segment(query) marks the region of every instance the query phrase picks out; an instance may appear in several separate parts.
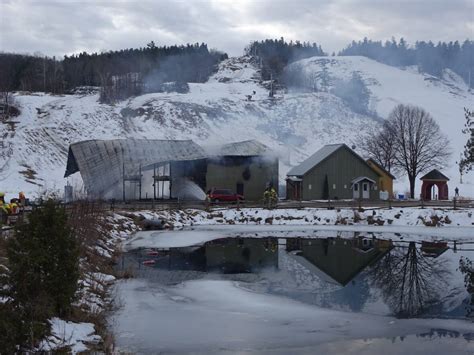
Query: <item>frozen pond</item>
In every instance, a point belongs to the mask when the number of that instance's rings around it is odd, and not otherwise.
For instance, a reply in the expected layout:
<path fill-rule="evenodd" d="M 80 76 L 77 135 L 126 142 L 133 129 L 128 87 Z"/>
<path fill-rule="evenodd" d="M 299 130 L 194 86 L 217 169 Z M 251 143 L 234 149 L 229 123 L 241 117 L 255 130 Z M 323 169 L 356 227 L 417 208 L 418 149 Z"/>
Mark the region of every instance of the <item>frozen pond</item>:
<path fill-rule="evenodd" d="M 365 353 L 369 354 L 411 352 L 438 353 L 474 353 L 474 325 L 466 318 L 469 295 L 464 285 L 464 276 L 459 270 L 460 257 L 474 258 L 473 244 L 434 242 L 433 238 L 396 234 L 386 238 L 380 233 L 376 236 L 365 233 L 327 231 L 299 238 L 252 236 L 213 239 L 194 245 L 171 247 L 151 247 L 132 249 L 123 256 L 118 268 L 132 272 L 135 278 L 118 282 L 117 291 L 120 307 L 111 320 L 119 350 L 132 353 L 181 352 L 214 353 Z"/>

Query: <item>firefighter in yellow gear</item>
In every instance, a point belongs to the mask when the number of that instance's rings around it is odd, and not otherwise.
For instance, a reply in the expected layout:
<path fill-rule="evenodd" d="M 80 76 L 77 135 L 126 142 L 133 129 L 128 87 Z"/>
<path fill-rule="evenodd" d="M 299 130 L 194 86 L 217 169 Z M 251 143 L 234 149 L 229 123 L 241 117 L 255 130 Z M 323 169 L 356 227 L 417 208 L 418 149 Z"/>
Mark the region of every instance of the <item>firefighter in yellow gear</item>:
<path fill-rule="evenodd" d="M 12 202 L 9 204 L 10 214 L 14 214 L 13 215 L 18 213 L 18 204 L 14 202 Z"/>
<path fill-rule="evenodd" d="M 5 194 L 4 192 L 0 192 L 0 202 L 4 204 L 5 204 Z"/>
<path fill-rule="evenodd" d="M 268 208 L 271 208 L 275 206 L 277 202 L 277 195 L 276 191 L 271 184 L 265 190 L 263 195 L 264 199 L 265 206 Z"/>

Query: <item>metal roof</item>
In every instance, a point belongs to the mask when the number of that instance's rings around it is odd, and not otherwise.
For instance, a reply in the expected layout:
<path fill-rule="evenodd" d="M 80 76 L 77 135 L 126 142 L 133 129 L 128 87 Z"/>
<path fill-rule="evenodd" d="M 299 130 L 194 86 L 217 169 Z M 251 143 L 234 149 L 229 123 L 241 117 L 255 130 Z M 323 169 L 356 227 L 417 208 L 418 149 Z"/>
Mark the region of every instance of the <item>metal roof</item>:
<path fill-rule="evenodd" d="M 200 146 L 191 140 L 159 140 L 137 139 L 113 139 L 111 140 L 88 140 L 71 144 L 69 148 L 65 178 L 80 170 L 87 192 L 97 196 L 113 195 L 117 196 L 122 189 L 123 177 L 130 178 L 134 176 L 139 176 L 139 170 L 145 171 L 151 169 L 157 164 L 175 161 L 185 161 L 205 159 L 212 155 Z M 214 156 L 257 156 L 271 152 L 268 147 L 254 140 L 230 143 L 216 148 Z"/>
<path fill-rule="evenodd" d="M 257 156 L 267 154 L 271 152 L 270 148 L 263 144 L 255 140 L 245 140 L 247 141 L 236 142 L 225 144 L 220 146 L 208 147 L 207 150 L 210 155 L 217 156 Z"/>
<path fill-rule="evenodd" d="M 293 167 L 287 174 L 289 176 L 302 176 L 306 174 L 310 170 L 332 154 L 340 148 L 346 145 L 344 144 L 333 144 L 329 145 L 325 145 L 319 150 L 311 156 L 305 160 L 297 166 Z"/>
<path fill-rule="evenodd" d="M 203 149 L 191 140 L 157 140 L 135 139 L 114 139 L 112 140 L 89 140 L 70 144 L 65 178 L 66 177 L 80 170 L 85 185 L 88 191 L 96 195 L 104 194 L 117 187 L 116 185 L 121 182 L 124 175 L 136 174 L 140 167 L 162 162 L 205 159 L 206 155 Z"/>

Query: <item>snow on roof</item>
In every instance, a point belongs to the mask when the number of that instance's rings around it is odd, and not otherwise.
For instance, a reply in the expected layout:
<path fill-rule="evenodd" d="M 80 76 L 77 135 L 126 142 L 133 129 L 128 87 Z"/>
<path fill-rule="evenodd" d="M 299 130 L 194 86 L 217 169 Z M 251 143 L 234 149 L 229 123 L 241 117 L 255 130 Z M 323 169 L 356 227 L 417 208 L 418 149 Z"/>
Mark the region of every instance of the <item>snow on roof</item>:
<path fill-rule="evenodd" d="M 270 153 L 270 148 L 263 144 L 255 140 L 245 140 L 247 141 L 236 142 L 225 144 L 220 146 L 208 147 L 207 150 L 210 155 L 219 156 L 257 156 L 266 154 Z"/>
<path fill-rule="evenodd" d="M 206 155 L 203 149 L 191 140 L 157 140 L 135 139 L 115 139 L 111 140 L 88 140 L 71 144 L 69 148 L 68 160 L 65 175 L 67 177 L 80 170 L 85 184 L 89 191 L 95 194 L 100 194 L 104 193 L 121 181 L 122 176 L 137 172 L 140 167 L 162 162 L 204 159 Z"/>
<path fill-rule="evenodd" d="M 297 166 L 293 167 L 287 174 L 289 176 L 291 175 L 296 176 L 300 176 L 304 175 L 315 166 L 317 165 L 340 148 L 346 145 L 343 144 L 332 144 L 324 146 L 311 156 L 305 160 Z"/>

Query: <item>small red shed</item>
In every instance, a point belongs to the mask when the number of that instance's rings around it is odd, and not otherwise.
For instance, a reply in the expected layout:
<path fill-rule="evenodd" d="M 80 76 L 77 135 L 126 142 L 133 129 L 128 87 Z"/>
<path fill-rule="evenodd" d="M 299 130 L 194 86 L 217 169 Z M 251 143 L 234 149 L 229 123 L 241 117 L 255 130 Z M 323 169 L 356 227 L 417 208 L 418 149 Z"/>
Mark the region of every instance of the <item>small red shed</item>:
<path fill-rule="evenodd" d="M 438 190 L 438 200 L 448 200 L 448 187 L 447 183 L 450 179 L 447 177 L 438 170 L 434 169 L 428 173 L 421 178 L 422 182 L 421 195 L 422 200 L 431 200 L 436 198 L 432 194 L 433 186 L 437 186 Z"/>

